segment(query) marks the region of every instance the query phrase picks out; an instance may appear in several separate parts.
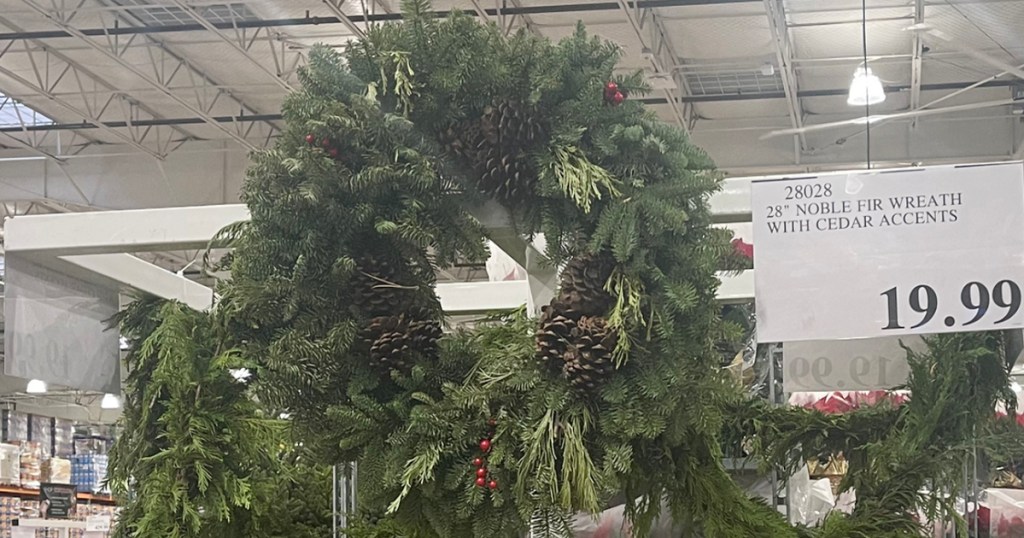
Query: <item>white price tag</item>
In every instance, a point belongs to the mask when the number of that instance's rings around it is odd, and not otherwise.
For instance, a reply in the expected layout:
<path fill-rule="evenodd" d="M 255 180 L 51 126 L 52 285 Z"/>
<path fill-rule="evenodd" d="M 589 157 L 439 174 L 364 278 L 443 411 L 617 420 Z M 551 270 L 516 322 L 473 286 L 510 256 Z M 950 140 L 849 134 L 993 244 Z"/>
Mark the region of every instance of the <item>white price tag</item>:
<path fill-rule="evenodd" d="M 916 351 L 924 350 L 924 342 L 919 336 L 893 337 L 853 340 L 829 341 L 810 341 L 790 342 L 783 344 L 783 389 L 787 392 L 854 391 L 891 389 L 905 383 L 909 374 L 909 366 L 901 343 Z"/>
<path fill-rule="evenodd" d="M 109 532 L 111 527 L 111 517 L 102 515 L 94 515 L 92 516 L 88 516 L 86 520 L 86 532 Z"/>
<path fill-rule="evenodd" d="M 1024 328 L 1024 167 L 1020 162 L 972 166 L 949 166 L 887 171 L 869 171 L 753 181 L 752 204 L 756 260 L 755 289 L 759 342 L 782 342 Z"/>

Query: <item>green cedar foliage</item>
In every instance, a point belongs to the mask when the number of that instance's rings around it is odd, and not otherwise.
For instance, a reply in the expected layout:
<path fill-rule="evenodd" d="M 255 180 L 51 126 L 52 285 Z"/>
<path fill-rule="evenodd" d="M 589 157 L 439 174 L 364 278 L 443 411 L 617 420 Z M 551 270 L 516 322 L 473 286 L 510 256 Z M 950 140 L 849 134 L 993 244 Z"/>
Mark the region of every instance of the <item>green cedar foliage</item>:
<path fill-rule="evenodd" d="M 885 403 L 834 416 L 800 408 L 770 407 L 762 403 L 747 403 L 733 409 L 731 415 L 737 419 L 733 433 L 752 440 L 755 452 L 770 466 L 791 470 L 809 460 L 842 452 L 850 464 L 840 488 L 856 490 L 857 503 L 852 515 L 833 514 L 812 534 L 820 538 L 859 537 L 886 538 L 908 538 L 922 535 L 916 515 L 919 510 L 931 518 L 961 521 L 948 493 L 962 491 L 965 465 L 973 456 L 974 447 L 996 447 L 1021 436 L 1016 429 L 1008 431 L 993 413 L 997 403 L 1003 402 L 1013 415 L 1016 400 L 1009 386 L 1010 365 L 1004 356 L 1001 332 L 935 335 L 927 338 L 925 352 L 907 351 L 911 372 L 906 388 L 912 393 L 909 402 L 898 407 Z"/>
<path fill-rule="evenodd" d="M 142 297 L 130 304 L 116 319 L 132 347 L 126 355 L 122 431 L 110 454 L 109 482 L 123 509 L 115 536 L 129 538 L 321 538 L 330 526 L 330 494 L 329 467 L 307 464 L 287 447 L 286 423 L 268 419 L 246 386 L 233 377 L 231 369 L 250 366 L 237 351 L 221 344 L 226 341 L 209 314 L 193 311 L 183 304 Z"/>

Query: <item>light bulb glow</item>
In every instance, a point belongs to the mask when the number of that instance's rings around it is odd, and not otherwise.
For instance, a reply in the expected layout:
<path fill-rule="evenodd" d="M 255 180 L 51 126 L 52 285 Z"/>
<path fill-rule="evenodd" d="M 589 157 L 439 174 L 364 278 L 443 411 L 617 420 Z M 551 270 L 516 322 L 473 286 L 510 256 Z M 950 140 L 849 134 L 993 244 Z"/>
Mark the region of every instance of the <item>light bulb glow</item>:
<path fill-rule="evenodd" d="M 885 101 L 886 97 L 884 89 L 880 79 L 872 73 L 870 68 L 862 67 L 858 67 L 851 83 L 847 103 L 852 106 L 862 106 L 878 104 Z"/>
<path fill-rule="evenodd" d="M 28 382 L 26 389 L 26 392 L 32 394 L 42 394 L 47 392 L 47 385 L 45 381 L 37 379 L 33 379 Z"/>
<path fill-rule="evenodd" d="M 108 393 L 103 396 L 100 405 L 101 409 L 119 409 L 121 405 L 120 398 L 116 395 Z"/>

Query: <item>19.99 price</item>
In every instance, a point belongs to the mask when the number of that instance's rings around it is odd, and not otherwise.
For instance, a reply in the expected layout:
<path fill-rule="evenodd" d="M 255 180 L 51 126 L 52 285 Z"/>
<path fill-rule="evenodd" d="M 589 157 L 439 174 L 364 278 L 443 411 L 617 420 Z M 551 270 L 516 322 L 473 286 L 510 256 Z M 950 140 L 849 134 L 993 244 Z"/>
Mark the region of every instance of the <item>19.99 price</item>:
<path fill-rule="evenodd" d="M 1001 280 L 990 286 L 975 281 L 965 284 L 960 291 L 958 305 L 952 309 L 944 309 L 942 322 L 947 328 L 958 325 L 966 327 L 983 320 L 993 325 L 997 325 L 1012 319 L 1021 309 L 1022 293 L 1018 284 L 1010 280 Z M 940 298 L 935 289 L 925 283 L 914 287 L 907 292 L 897 287 L 891 288 L 879 294 L 884 298 L 887 314 L 887 323 L 882 330 L 907 329 L 906 324 L 910 323 L 910 330 L 924 326 L 933 320 L 940 311 Z"/>

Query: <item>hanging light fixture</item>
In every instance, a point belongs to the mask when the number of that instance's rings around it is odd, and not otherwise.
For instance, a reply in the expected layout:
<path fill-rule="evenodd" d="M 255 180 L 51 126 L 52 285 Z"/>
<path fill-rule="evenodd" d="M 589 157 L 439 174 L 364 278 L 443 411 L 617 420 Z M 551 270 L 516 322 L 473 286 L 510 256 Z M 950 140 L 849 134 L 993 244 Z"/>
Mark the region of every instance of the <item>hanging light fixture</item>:
<path fill-rule="evenodd" d="M 120 398 L 114 394 L 107 393 L 103 397 L 100 404 L 101 409 L 108 410 L 121 408 Z"/>
<path fill-rule="evenodd" d="M 857 68 L 850 86 L 847 104 L 853 106 L 864 106 L 877 104 L 883 102 L 886 98 L 885 91 L 880 79 L 872 73 L 871 69 L 867 67 L 862 66 Z"/>
<path fill-rule="evenodd" d="M 37 379 L 33 379 L 28 382 L 26 389 L 26 392 L 32 394 L 42 394 L 47 392 L 47 385 L 45 381 Z"/>

